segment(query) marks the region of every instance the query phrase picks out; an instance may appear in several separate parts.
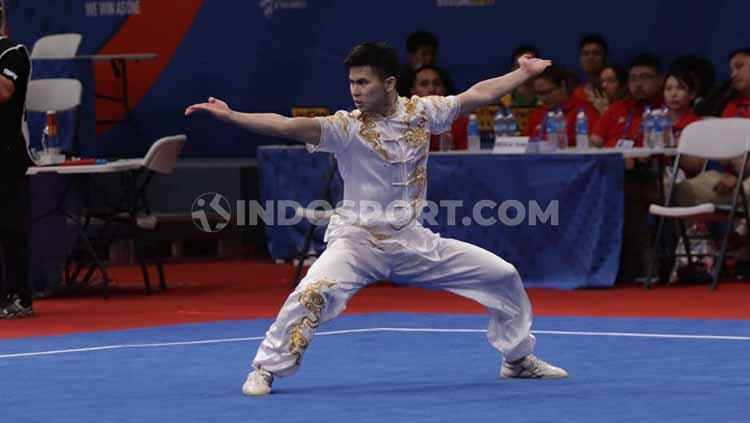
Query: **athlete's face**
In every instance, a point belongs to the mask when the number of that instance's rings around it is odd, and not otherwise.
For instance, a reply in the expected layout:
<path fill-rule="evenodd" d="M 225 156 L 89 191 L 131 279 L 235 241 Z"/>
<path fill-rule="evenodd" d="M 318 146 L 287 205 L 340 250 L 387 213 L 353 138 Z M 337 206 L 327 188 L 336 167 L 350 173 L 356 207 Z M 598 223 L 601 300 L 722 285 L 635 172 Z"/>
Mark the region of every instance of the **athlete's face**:
<path fill-rule="evenodd" d="M 350 83 L 350 92 L 355 105 L 361 112 L 378 113 L 384 113 L 388 105 L 389 94 L 395 92 L 396 82 L 396 77 L 389 77 L 384 79 L 369 65 L 367 66 L 356 66 L 350 67 L 349 77 Z"/>

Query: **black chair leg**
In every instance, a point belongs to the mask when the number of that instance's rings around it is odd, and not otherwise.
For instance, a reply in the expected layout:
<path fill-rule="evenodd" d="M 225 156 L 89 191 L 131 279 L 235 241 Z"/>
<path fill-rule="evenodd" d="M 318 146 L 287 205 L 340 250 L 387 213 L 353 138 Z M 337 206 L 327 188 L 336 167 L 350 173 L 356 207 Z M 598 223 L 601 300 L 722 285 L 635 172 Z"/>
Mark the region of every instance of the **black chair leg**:
<path fill-rule="evenodd" d="M 660 253 L 662 244 L 661 241 L 665 219 L 664 217 L 660 217 L 658 223 L 656 236 L 654 244 L 655 245 L 654 252 L 654 256 L 650 262 L 648 269 L 644 286 L 646 289 L 650 289 L 652 285 L 651 280 L 658 261 L 661 255 Z"/>
<path fill-rule="evenodd" d="M 153 252 L 154 256 L 154 260 L 156 264 L 159 280 L 159 287 L 161 291 L 166 291 L 167 287 L 165 275 L 164 276 L 163 264 L 157 248 L 154 248 Z"/>
<path fill-rule="evenodd" d="M 146 292 L 147 294 L 151 294 L 152 292 L 149 275 L 144 253 L 143 245 L 138 241 L 136 241 L 135 250 L 136 256 L 141 268 L 142 273 Z"/>
<path fill-rule="evenodd" d="M 725 231 L 723 237 L 719 254 L 714 263 L 712 282 L 711 289 L 716 290 L 718 283 L 719 276 L 724 262 L 728 241 L 730 235 L 733 231 L 734 225 L 734 219 L 730 219 L 729 225 Z"/>
<path fill-rule="evenodd" d="M 692 265 L 693 261 L 692 254 L 692 250 L 686 228 L 682 220 L 678 220 L 678 224 L 683 242 L 683 247 L 684 245 L 686 255 L 688 259 L 688 265 Z"/>

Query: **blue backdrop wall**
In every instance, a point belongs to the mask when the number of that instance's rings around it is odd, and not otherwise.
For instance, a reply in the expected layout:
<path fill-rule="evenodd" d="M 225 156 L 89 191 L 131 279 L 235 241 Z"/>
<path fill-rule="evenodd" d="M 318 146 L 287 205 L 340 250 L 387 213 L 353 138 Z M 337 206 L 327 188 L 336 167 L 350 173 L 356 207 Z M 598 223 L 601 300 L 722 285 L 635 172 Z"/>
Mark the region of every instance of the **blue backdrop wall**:
<path fill-rule="evenodd" d="M 291 106 L 327 106 L 332 109 L 351 108 L 345 69 L 340 63 L 353 44 L 368 40 L 386 41 L 397 47 L 404 58 L 406 35 L 418 28 L 434 31 L 440 41 L 439 63 L 449 70 L 460 90 L 474 82 L 507 71 L 512 46 L 522 43 L 537 44 L 545 57 L 576 70 L 578 38 L 584 32 L 600 32 L 609 40 L 612 59 L 622 63 L 641 51 L 658 53 L 666 62 L 677 55 L 690 53 L 706 56 L 714 62 L 720 79 L 727 76 L 727 52 L 736 47 L 750 45 L 750 33 L 747 29 L 750 2 L 739 0 L 713 1 L 672 1 L 630 0 L 626 2 L 576 1 L 408 0 L 353 1 L 337 0 L 148 0 L 108 1 L 72 0 L 5 0 L 11 37 L 30 46 L 40 36 L 57 32 L 78 32 L 84 35 L 80 53 L 113 52 L 113 39 L 128 37 L 117 44 L 120 52 L 156 51 L 161 56 L 157 74 L 139 75 L 138 64 L 130 67 L 134 83 L 146 86 L 133 109 L 133 124 L 121 124 L 99 132 L 91 151 L 110 156 L 141 156 L 155 138 L 171 133 L 186 132 L 191 138 L 183 154 L 189 157 L 254 157 L 256 144 L 281 142 L 256 137 L 202 117 L 184 118 L 184 106 L 215 95 L 239 110 L 289 113 Z M 132 24 L 141 23 L 134 35 Z"/>

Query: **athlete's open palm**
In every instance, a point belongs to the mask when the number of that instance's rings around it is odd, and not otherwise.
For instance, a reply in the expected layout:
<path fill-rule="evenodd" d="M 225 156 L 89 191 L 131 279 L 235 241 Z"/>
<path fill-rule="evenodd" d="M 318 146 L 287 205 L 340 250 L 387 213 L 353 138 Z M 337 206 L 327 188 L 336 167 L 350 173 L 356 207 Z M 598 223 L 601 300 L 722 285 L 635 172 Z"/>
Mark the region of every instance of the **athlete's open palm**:
<path fill-rule="evenodd" d="M 209 97 L 208 101 L 204 103 L 200 103 L 194 104 L 188 107 L 185 111 L 185 115 L 189 115 L 195 112 L 200 111 L 204 111 L 208 112 L 217 118 L 222 119 L 226 119 L 232 111 L 227 104 L 223 101 L 213 97 Z"/>
<path fill-rule="evenodd" d="M 540 74 L 546 68 L 551 65 L 551 61 L 543 59 L 529 57 L 531 56 L 524 55 L 518 59 L 519 67 L 527 72 L 532 75 Z"/>

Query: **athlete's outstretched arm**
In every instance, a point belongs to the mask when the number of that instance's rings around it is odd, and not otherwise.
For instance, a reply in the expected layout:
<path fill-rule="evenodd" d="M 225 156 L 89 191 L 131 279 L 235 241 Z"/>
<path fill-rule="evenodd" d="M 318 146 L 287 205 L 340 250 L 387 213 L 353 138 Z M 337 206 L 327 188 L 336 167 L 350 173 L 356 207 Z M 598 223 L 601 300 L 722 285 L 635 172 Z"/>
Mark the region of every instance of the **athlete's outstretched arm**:
<path fill-rule="evenodd" d="M 315 119 L 302 117 L 292 118 L 272 113 L 243 113 L 232 110 L 226 103 L 211 96 L 206 103 L 200 103 L 189 106 L 185 111 L 185 116 L 200 111 L 207 112 L 222 121 L 234 124 L 253 132 L 264 135 L 290 139 L 309 144 L 316 145 L 320 142 L 321 130 L 320 125 Z"/>
<path fill-rule="evenodd" d="M 532 58 L 527 56 L 523 56 L 518 60 L 519 68 L 502 76 L 485 80 L 476 84 L 458 96 L 460 101 L 461 107 L 460 114 L 466 114 L 471 112 L 477 108 L 498 102 L 501 97 L 510 92 L 529 78 L 534 76 L 540 73 L 551 64 L 551 61 L 537 58 Z"/>

